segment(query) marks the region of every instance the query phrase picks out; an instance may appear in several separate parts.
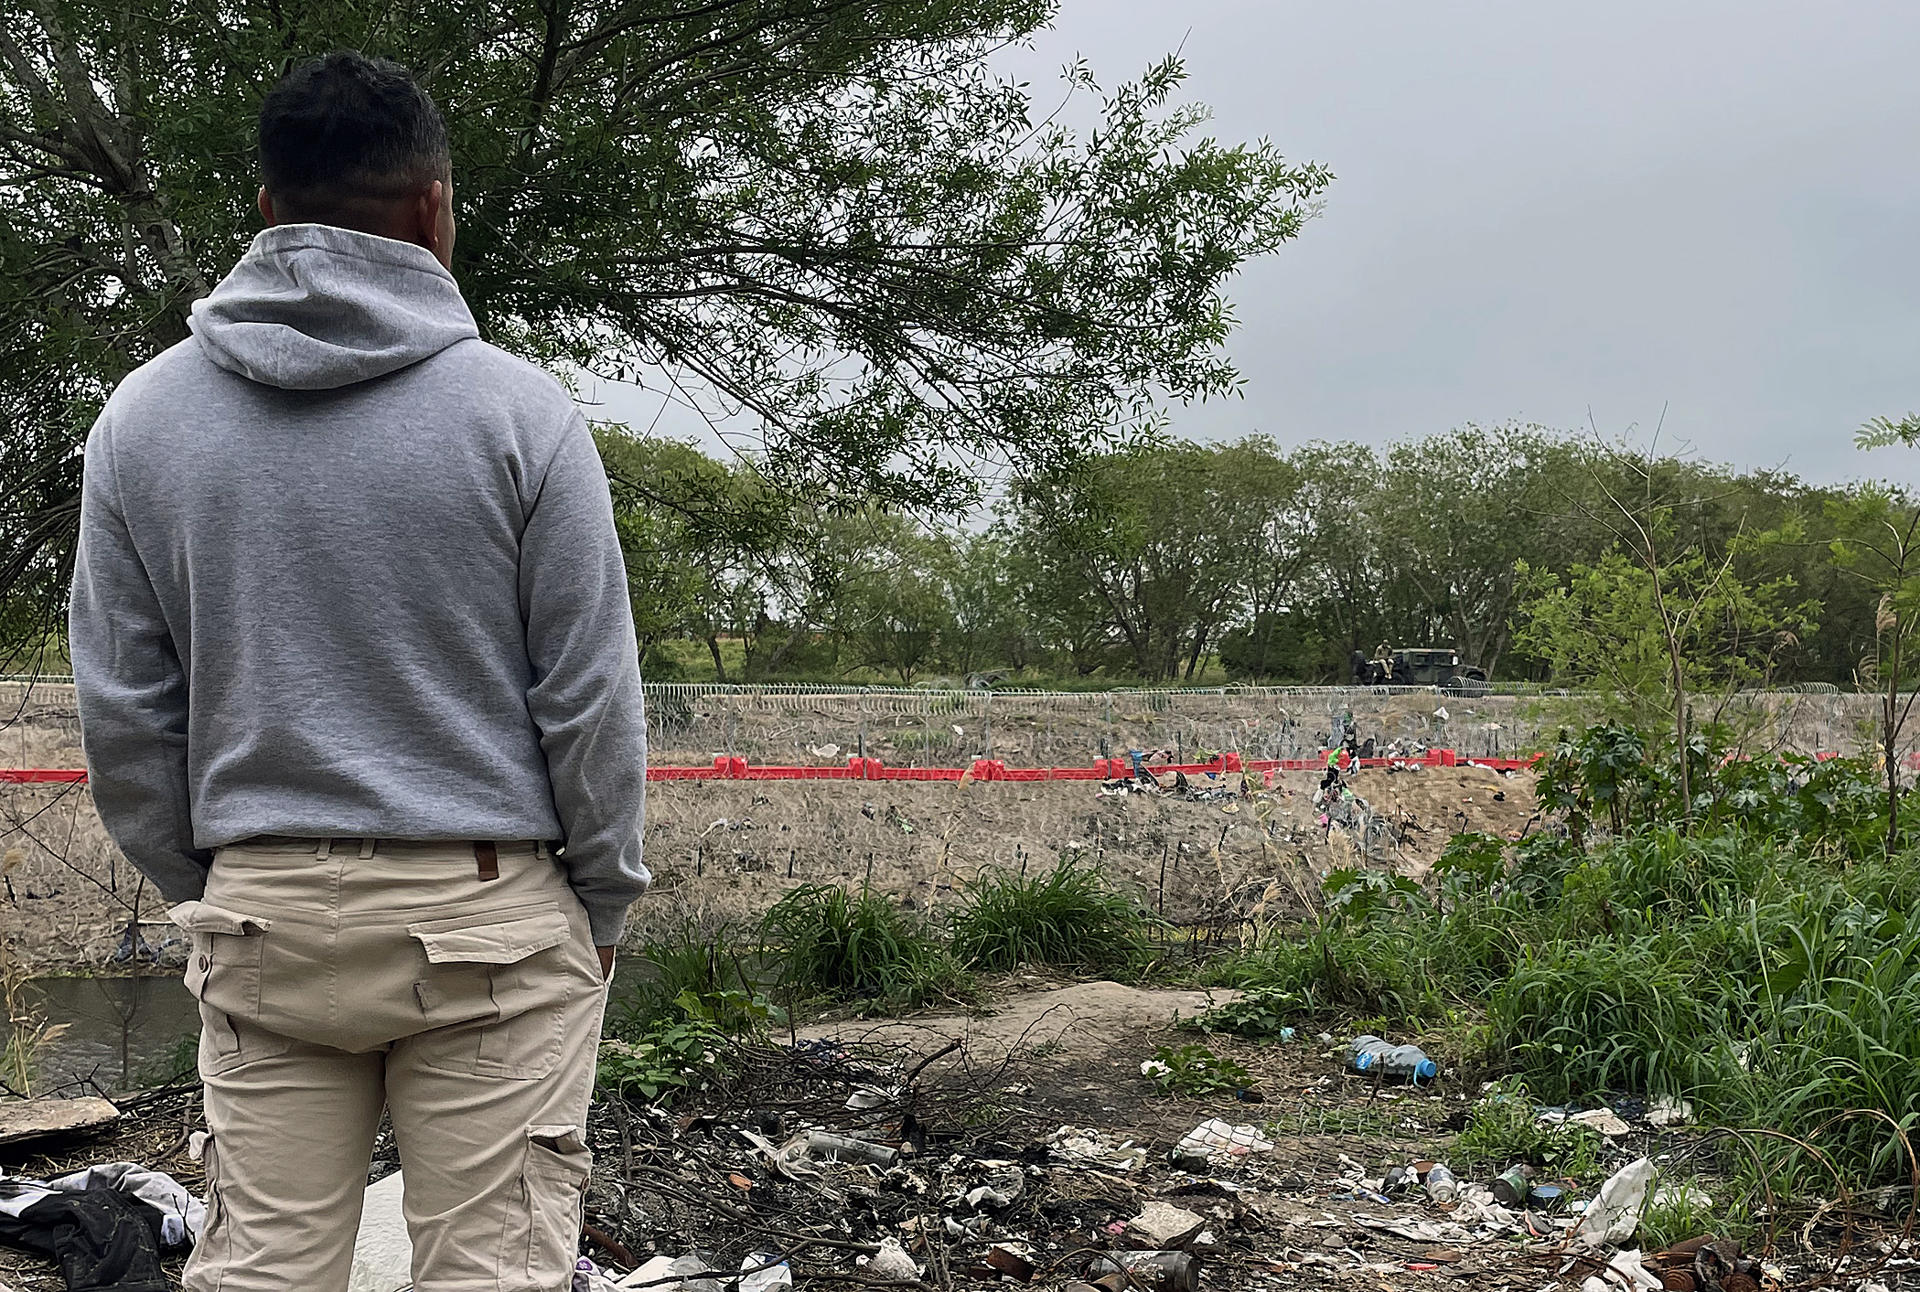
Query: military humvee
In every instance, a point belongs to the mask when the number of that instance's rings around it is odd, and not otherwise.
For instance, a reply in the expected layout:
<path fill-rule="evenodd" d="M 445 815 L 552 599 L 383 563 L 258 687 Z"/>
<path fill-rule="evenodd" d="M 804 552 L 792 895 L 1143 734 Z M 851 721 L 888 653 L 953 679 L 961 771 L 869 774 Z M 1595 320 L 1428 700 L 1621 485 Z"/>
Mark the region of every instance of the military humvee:
<path fill-rule="evenodd" d="M 1376 659 L 1369 661 L 1369 685 L 1434 686 L 1457 691 L 1484 691 L 1489 683 L 1485 671 L 1477 665 L 1463 664 L 1457 652 L 1449 648 L 1428 647 L 1424 648 L 1399 648 L 1392 650 L 1386 661 Z"/>

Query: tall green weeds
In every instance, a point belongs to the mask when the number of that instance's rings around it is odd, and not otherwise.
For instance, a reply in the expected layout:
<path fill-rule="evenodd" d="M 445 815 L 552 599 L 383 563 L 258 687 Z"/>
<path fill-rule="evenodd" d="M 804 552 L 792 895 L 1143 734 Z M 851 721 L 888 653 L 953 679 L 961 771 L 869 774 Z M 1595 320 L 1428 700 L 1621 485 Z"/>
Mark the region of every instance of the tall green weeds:
<path fill-rule="evenodd" d="M 836 885 L 809 885 L 795 889 L 767 912 L 761 926 L 761 943 L 778 954 L 783 986 L 875 1007 L 920 1007 L 938 999 L 964 997 L 969 981 L 945 943 L 922 921 L 870 890 L 851 891 Z"/>
<path fill-rule="evenodd" d="M 1108 886 L 1097 870 L 1065 855 L 1051 871 L 1031 877 L 1002 867 L 986 870 L 966 887 L 963 904 L 951 923 L 953 953 L 970 967 L 1003 972 L 1028 963 L 1080 969 L 1126 970 L 1139 968 L 1151 955 L 1150 932 L 1152 920 L 1134 899 Z"/>

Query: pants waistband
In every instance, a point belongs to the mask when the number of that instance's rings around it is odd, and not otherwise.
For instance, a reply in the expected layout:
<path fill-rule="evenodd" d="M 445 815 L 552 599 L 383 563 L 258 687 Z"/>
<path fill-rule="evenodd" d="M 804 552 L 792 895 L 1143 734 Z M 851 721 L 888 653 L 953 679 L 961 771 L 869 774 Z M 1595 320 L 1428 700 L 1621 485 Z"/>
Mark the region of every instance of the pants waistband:
<path fill-rule="evenodd" d="M 442 854 L 468 852 L 477 857 L 489 853 L 496 857 L 547 857 L 549 848 L 542 841 L 412 840 L 355 836 L 312 837 L 279 835 L 258 835 L 239 841 L 235 847 L 293 853 L 308 853 L 322 857 L 338 854 L 355 854 L 365 857 L 377 852 L 388 856 L 433 853 Z"/>

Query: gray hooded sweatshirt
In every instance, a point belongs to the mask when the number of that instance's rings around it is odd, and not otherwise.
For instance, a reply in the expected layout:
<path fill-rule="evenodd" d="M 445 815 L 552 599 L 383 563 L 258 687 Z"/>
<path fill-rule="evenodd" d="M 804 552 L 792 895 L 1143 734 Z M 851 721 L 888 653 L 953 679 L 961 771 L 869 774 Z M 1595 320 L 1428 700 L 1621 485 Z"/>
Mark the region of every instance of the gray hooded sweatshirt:
<path fill-rule="evenodd" d="M 170 902 L 200 896 L 214 848 L 258 834 L 554 842 L 601 945 L 617 941 L 626 908 L 650 880 L 641 858 L 646 732 L 630 606 L 604 471 L 582 414 L 551 376 L 481 341 L 454 279 L 424 248 L 323 225 L 270 227 L 192 316 L 192 335 L 128 376 L 109 399 L 88 440 L 69 636 L 93 796 L 109 835 Z"/>

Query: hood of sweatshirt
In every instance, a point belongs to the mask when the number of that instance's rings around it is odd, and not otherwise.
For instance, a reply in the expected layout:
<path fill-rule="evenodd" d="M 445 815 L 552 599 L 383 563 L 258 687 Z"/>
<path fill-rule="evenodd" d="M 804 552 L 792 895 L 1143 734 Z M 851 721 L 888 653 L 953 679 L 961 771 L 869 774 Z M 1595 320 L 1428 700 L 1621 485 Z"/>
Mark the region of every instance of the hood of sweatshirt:
<path fill-rule="evenodd" d="M 424 247 L 316 223 L 268 227 L 256 236 L 246 254 L 207 297 L 193 304 L 190 326 L 205 354 L 217 365 L 260 383 L 291 390 L 328 390 L 368 381 L 409 366 L 479 333 L 453 276 Z"/>

